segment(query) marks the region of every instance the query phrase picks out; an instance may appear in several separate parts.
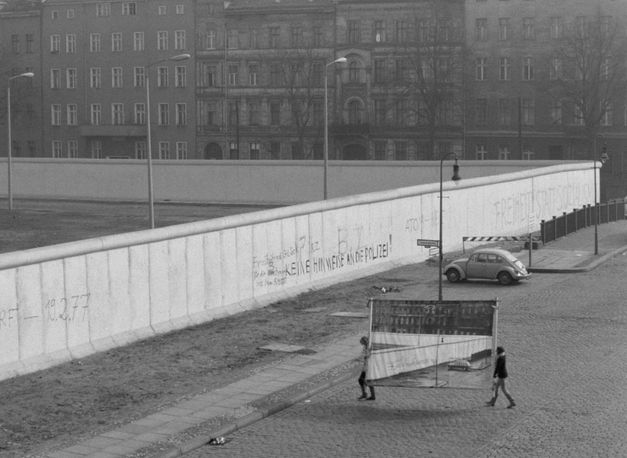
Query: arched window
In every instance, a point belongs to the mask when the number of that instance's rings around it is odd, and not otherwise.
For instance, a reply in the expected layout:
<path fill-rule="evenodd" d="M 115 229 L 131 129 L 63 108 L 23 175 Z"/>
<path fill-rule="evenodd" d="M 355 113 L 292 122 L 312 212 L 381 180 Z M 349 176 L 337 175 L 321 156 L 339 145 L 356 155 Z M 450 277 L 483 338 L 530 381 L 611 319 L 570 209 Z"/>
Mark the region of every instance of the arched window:
<path fill-rule="evenodd" d="M 352 60 L 349 64 L 349 82 L 350 82 L 354 83 L 359 82 L 359 71 L 358 62 Z"/>
<path fill-rule="evenodd" d="M 356 100 L 353 100 L 348 103 L 348 124 L 362 124 L 362 110 L 360 101 Z"/>

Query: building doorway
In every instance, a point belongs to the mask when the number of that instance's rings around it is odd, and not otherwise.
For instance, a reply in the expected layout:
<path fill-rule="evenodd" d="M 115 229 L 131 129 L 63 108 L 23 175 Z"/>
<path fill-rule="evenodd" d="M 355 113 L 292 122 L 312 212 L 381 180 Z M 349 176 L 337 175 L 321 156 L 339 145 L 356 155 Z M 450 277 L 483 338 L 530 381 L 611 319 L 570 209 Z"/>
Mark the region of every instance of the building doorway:
<path fill-rule="evenodd" d="M 204 159 L 219 159 L 219 160 L 223 159 L 222 150 L 219 144 L 218 144 L 214 142 L 207 144 L 204 151 Z"/>
<path fill-rule="evenodd" d="M 342 160 L 368 160 L 366 148 L 362 145 L 358 144 L 351 144 L 344 147 L 342 154 Z"/>

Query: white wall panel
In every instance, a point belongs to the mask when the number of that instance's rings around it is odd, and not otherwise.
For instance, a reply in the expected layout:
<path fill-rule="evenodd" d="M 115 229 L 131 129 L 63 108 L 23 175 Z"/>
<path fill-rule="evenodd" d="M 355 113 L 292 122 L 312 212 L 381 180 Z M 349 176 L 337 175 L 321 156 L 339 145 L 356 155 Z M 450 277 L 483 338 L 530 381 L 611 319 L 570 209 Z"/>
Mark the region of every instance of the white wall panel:
<path fill-rule="evenodd" d="M 0 272 L 0 303 L 0 365 L 14 363 L 19 360 L 19 322 L 18 303 L 16 295 L 16 269 L 8 269 Z"/>

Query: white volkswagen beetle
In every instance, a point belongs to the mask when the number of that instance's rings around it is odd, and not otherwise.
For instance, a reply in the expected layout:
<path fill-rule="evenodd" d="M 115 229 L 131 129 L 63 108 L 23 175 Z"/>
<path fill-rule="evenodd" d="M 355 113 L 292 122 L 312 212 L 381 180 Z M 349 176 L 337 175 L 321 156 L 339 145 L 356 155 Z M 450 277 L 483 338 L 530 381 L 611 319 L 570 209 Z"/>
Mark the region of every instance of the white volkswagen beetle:
<path fill-rule="evenodd" d="M 497 279 L 501 285 L 507 285 L 520 280 L 529 278 L 530 274 L 523 263 L 507 250 L 496 248 L 483 248 L 475 251 L 469 257 L 458 259 L 446 265 L 443 271 L 446 276 L 448 281 L 452 283 L 469 279 Z"/>

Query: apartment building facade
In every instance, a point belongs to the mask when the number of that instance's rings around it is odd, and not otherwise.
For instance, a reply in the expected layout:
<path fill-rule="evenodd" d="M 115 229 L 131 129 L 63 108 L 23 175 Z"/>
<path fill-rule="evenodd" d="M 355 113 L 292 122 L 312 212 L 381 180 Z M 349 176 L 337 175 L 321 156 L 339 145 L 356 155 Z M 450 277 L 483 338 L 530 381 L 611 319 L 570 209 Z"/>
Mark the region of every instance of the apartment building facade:
<path fill-rule="evenodd" d="M 6 86 L 10 84 L 11 107 L 11 121 L 12 155 L 24 157 L 34 157 L 43 155 L 43 137 L 41 133 L 41 107 L 40 34 L 40 10 L 32 8 L 31 4 L 22 5 L 4 4 L 0 11 L 0 108 L 0 129 L 2 133 L 0 150 L 7 148 L 8 123 L 7 100 L 9 93 Z M 26 73 L 33 73 L 34 77 L 18 77 Z"/>
<path fill-rule="evenodd" d="M 147 153 L 147 119 L 151 118 L 153 157 L 167 159 L 187 159 L 195 148 L 195 127 L 193 122 L 194 90 L 193 54 L 189 50 L 194 38 L 194 5 L 192 1 L 162 2 L 130 1 L 90 2 L 82 0 L 48 0 L 41 8 L 42 38 L 43 124 L 45 155 L 55 157 L 78 157 L 101 158 L 114 157 L 145 158 Z M 148 97 L 150 97 L 150 113 L 148 113 Z"/>

